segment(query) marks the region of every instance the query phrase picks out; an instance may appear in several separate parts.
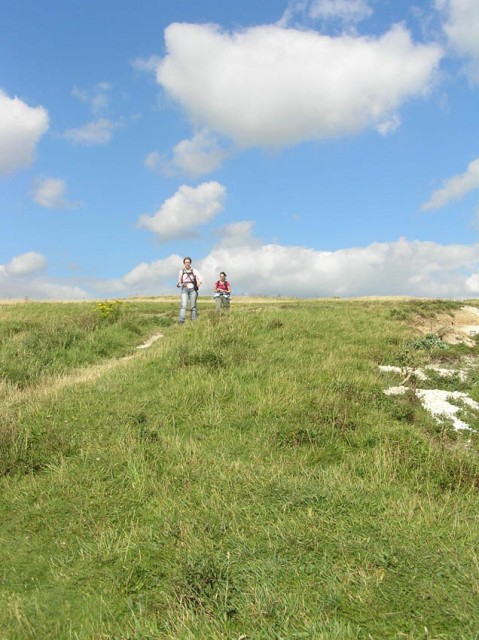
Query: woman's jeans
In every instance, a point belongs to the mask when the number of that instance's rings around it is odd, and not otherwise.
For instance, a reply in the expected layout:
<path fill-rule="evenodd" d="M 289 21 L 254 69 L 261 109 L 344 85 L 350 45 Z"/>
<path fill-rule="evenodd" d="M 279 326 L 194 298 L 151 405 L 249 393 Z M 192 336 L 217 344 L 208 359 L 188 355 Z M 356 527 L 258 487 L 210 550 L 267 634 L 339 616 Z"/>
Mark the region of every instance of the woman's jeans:
<path fill-rule="evenodd" d="M 181 324 L 185 321 L 188 303 L 189 300 L 191 315 L 191 321 L 195 320 L 197 315 L 197 309 L 196 305 L 198 293 L 194 288 L 189 289 L 184 286 L 181 291 L 181 300 L 179 316 L 178 320 Z"/>

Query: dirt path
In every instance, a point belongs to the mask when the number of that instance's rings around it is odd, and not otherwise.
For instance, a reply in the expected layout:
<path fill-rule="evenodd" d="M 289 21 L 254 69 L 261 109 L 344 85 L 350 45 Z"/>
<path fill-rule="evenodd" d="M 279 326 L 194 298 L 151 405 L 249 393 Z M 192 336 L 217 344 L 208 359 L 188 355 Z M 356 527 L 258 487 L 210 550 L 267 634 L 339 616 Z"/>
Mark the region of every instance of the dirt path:
<path fill-rule="evenodd" d="M 7 407 L 22 402 L 34 401 L 39 398 L 44 398 L 60 391 L 65 387 L 92 381 L 98 378 L 104 373 L 124 364 L 126 362 L 137 358 L 141 355 L 141 351 L 149 348 L 158 340 L 164 337 L 164 333 L 156 333 L 151 336 L 143 343 L 136 347 L 137 352 L 129 355 L 118 358 L 114 358 L 98 363 L 86 366 L 67 373 L 56 376 L 50 376 L 33 389 L 29 388 L 25 390 L 14 388 L 5 383 L 0 380 L 0 398 Z"/>

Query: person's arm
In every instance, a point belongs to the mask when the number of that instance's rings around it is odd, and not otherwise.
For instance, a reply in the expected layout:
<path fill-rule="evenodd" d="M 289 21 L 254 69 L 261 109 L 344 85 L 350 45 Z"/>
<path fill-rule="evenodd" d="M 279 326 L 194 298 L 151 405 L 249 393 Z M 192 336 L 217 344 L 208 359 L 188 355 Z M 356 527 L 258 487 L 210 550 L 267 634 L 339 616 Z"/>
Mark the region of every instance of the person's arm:
<path fill-rule="evenodd" d="M 225 284 L 227 285 L 227 286 L 226 290 L 229 295 L 231 292 L 231 287 L 229 282 L 227 280 Z"/>
<path fill-rule="evenodd" d="M 183 272 L 184 271 L 180 270 L 178 275 L 177 288 L 181 288 L 182 284 L 182 278 Z"/>
<path fill-rule="evenodd" d="M 198 271 L 194 270 L 193 269 L 194 276 L 195 275 L 197 289 L 198 287 L 198 290 L 203 283 L 203 282 L 201 274 Z"/>

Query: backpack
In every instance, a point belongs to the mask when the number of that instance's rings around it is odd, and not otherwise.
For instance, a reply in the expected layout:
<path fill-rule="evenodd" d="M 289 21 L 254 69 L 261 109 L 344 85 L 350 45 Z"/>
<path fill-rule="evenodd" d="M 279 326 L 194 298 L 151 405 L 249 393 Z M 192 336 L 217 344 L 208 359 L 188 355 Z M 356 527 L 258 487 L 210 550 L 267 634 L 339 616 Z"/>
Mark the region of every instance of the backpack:
<path fill-rule="evenodd" d="M 181 282 L 183 285 L 183 277 L 186 273 L 189 279 L 188 281 L 193 284 L 194 288 L 195 291 L 198 292 L 197 278 L 192 267 L 191 272 L 187 272 L 187 270 L 183 268 L 183 270 Z"/>

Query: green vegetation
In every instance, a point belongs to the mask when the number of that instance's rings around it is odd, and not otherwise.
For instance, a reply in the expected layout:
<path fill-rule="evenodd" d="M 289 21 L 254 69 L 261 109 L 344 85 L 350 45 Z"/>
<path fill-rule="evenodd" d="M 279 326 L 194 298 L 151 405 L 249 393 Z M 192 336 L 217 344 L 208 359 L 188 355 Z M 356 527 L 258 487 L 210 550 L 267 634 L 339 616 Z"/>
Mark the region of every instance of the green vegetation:
<path fill-rule="evenodd" d="M 237 298 L 229 315 L 218 318 L 210 301 L 200 300 L 200 316 L 195 324 L 176 325 L 177 303 L 156 299 L 115 303 L 106 317 L 93 303 L 0 305 L 0 637 L 4 640 L 310 639 L 329 640 L 439 639 L 471 640 L 479 638 L 479 446 L 477 435 L 440 427 L 412 395 L 392 399 L 382 392 L 391 380 L 377 370 L 380 364 L 400 364 L 413 356 L 425 363 L 438 351 L 458 361 L 464 356 L 464 347 L 411 346 L 416 337 L 405 321 L 411 319 L 411 302 L 357 300 L 243 302 Z M 461 387 L 479 402 L 477 375 Z M 134 349 L 159 330 L 165 336 L 143 351 Z M 451 305 L 430 301 L 431 316 Z M 427 315 L 428 303 L 421 300 L 420 315 Z"/>
<path fill-rule="evenodd" d="M 56 304 L 36 303 L 9 305 L 0 305 L 0 375 L 3 380 L 16 387 L 27 388 L 47 376 L 60 375 L 76 367 L 97 363 L 107 358 L 123 355 L 152 333 L 152 329 L 172 325 L 176 319 L 177 311 L 175 306 L 164 304 L 160 313 L 156 303 L 113 302 Z"/>
<path fill-rule="evenodd" d="M 433 333 L 429 333 L 422 337 L 412 341 L 411 346 L 415 349 L 424 349 L 428 350 L 437 349 L 448 349 L 447 344 L 442 341 L 438 336 Z"/>

